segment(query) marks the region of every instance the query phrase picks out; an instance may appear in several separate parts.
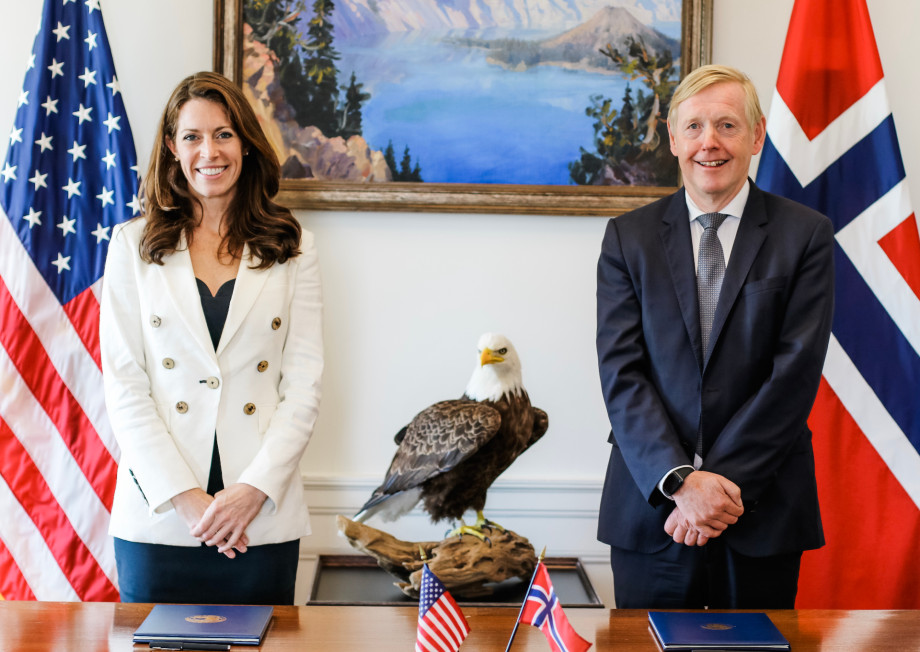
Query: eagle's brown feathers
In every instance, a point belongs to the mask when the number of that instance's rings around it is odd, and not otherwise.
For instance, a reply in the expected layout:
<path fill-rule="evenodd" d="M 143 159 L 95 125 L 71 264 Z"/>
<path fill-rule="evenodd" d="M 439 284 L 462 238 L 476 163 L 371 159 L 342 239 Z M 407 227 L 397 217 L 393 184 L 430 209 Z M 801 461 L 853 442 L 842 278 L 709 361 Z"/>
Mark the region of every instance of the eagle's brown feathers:
<path fill-rule="evenodd" d="M 521 382 L 520 362 L 512 345 L 504 336 L 487 333 L 480 338 L 480 361 L 462 398 L 439 402 L 420 412 L 396 437 L 398 448 L 382 484 L 375 491 L 356 517 L 360 522 L 379 512 L 385 519 L 392 520 L 407 512 L 420 500 L 433 521 L 459 519 L 469 510 L 482 512 L 489 487 L 516 458 L 547 432 L 548 418 L 544 411 L 532 406 Z"/>

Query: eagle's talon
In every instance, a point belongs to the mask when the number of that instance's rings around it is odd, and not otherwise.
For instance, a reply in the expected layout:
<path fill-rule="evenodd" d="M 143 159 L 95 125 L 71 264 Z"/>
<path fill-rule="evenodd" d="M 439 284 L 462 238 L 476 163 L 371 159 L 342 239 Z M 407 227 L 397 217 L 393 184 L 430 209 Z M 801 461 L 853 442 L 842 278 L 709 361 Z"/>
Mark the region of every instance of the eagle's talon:
<path fill-rule="evenodd" d="M 504 533 L 508 531 L 501 525 L 493 521 L 486 519 L 482 527 L 487 528 L 491 531 L 492 530 L 497 530 L 502 533 Z"/>
<path fill-rule="evenodd" d="M 476 525 L 466 525 L 461 519 L 461 525 L 447 533 L 445 538 L 449 538 L 456 535 L 461 539 L 464 534 L 470 535 L 475 537 L 482 541 L 491 543 L 482 531 L 480 527 Z"/>

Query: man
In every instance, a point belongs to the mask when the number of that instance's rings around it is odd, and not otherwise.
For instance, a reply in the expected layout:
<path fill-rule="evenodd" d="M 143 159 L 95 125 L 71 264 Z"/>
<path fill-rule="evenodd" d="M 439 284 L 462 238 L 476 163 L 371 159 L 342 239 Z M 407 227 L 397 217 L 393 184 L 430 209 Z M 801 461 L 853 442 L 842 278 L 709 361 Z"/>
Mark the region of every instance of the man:
<path fill-rule="evenodd" d="M 742 72 L 723 66 L 706 66 L 691 72 L 674 92 L 668 117 L 671 152 L 678 158 L 684 186 L 678 193 L 609 221 L 598 266 L 597 346 L 602 387 L 612 429 L 612 447 L 600 510 L 598 537 L 610 545 L 616 602 L 619 608 L 793 608 L 801 553 L 824 544 L 818 505 L 811 435 L 805 424 L 817 391 L 831 328 L 833 305 L 833 230 L 830 221 L 810 208 L 759 190 L 747 176 L 751 158 L 763 148 L 766 124 L 753 84 Z"/>

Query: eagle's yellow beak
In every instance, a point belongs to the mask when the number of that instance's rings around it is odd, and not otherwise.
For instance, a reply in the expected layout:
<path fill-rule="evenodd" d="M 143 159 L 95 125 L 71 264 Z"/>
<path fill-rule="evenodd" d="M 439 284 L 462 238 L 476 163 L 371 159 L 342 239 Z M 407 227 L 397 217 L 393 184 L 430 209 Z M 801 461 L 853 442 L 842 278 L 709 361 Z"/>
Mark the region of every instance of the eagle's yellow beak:
<path fill-rule="evenodd" d="M 504 361 L 503 357 L 494 353 L 492 350 L 486 347 L 482 350 L 480 358 L 481 367 L 490 364 L 499 363 Z"/>

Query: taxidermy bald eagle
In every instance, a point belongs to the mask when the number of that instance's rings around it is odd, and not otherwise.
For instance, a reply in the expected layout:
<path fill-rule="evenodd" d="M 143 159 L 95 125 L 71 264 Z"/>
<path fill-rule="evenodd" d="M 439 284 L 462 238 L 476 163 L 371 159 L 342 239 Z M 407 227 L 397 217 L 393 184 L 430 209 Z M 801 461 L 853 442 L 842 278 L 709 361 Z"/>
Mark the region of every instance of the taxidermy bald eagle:
<path fill-rule="evenodd" d="M 422 411 L 394 437 L 398 447 L 384 480 L 354 519 L 360 523 L 376 513 L 386 520 L 394 520 L 409 511 L 421 500 L 433 522 L 449 519 L 462 522 L 463 513 L 473 509 L 477 514 L 476 525 L 459 527 L 454 533 L 471 533 L 482 537 L 482 526 L 487 523 L 482 513 L 489 487 L 520 455 L 544 435 L 549 424 L 545 411 L 532 406 L 522 383 L 520 359 L 511 342 L 503 335 L 487 333 L 478 339 L 479 359 L 463 396 L 459 399 L 439 402 Z"/>

